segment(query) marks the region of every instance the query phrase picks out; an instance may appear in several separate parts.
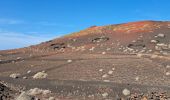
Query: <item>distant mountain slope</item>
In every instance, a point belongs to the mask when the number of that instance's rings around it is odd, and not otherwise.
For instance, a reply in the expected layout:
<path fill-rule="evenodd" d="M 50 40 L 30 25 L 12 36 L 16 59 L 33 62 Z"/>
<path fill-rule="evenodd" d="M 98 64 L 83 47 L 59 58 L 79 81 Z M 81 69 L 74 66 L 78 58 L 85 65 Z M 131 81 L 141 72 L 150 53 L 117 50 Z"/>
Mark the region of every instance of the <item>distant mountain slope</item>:
<path fill-rule="evenodd" d="M 57 52 L 61 53 L 62 52 L 69 53 L 73 52 L 96 53 L 100 53 L 104 52 L 111 53 L 151 53 L 164 54 L 168 54 L 170 51 L 170 22 L 154 21 L 142 21 L 138 22 L 133 22 L 121 24 L 112 25 L 104 26 L 93 26 L 79 32 L 72 33 L 62 37 L 42 43 L 38 45 L 30 46 L 31 47 L 16 50 L 12 50 L 12 52 L 16 51 L 25 52 L 49 52 L 47 53 L 52 52 L 58 53 Z"/>
<path fill-rule="evenodd" d="M 70 34 L 67 35 L 63 37 L 59 38 L 43 43 L 37 46 L 42 50 L 47 51 L 55 50 L 53 51 L 77 52 L 75 51 L 86 52 L 93 51 L 92 49 L 96 50 L 96 52 L 104 52 L 106 51 L 112 53 L 118 53 L 116 52 L 123 53 L 142 53 L 155 52 L 159 53 L 164 51 L 164 54 L 168 52 L 169 52 L 170 36 L 170 22 L 152 21 L 143 21 L 139 22 L 134 22 L 122 24 L 103 26 L 93 26 L 84 30 Z"/>

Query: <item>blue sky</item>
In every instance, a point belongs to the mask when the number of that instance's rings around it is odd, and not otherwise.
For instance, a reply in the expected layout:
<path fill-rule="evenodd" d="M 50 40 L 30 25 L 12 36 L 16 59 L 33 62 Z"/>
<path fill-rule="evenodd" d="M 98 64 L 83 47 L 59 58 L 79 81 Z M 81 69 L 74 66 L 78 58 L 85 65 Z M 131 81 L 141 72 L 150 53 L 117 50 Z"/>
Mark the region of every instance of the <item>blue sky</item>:
<path fill-rule="evenodd" d="M 155 20 L 166 21 L 170 20 L 170 0 L 1 0 L 0 3 L 0 50 L 24 47 L 27 46 L 58 37 L 63 35 L 81 30 L 94 25 L 101 26 L 99 25 L 104 25 L 129 22 L 144 20 Z"/>

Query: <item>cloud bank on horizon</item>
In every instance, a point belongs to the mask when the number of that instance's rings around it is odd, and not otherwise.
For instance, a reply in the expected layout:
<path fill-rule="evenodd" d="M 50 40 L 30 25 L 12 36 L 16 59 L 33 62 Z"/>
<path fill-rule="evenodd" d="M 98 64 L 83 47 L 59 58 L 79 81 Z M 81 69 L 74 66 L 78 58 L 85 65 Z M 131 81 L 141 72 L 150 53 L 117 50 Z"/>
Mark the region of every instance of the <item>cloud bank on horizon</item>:
<path fill-rule="evenodd" d="M 0 41 L 1 39 L 0 46 L 0 50 L 13 49 L 25 47 L 37 44 L 42 42 L 45 41 L 49 40 L 54 38 L 54 36 L 46 35 L 27 35 L 22 33 L 6 32 L 2 32 L 1 30 L 0 35 Z M 58 37 L 60 36 L 55 36 Z"/>
<path fill-rule="evenodd" d="M 170 12 L 169 14 L 170 0 L 80 0 L 82 1 L 76 0 L 36 0 L 27 0 L 29 1 L 21 0 L 5 0 L 0 2 L 0 10 L 1 8 L 0 15 L 0 50 L 19 48 L 24 47 L 35 44 L 45 41 L 70 33 L 75 32 L 94 25 L 104 25 L 122 23 L 135 21 L 146 20 L 158 20 L 163 21 L 170 20 Z"/>

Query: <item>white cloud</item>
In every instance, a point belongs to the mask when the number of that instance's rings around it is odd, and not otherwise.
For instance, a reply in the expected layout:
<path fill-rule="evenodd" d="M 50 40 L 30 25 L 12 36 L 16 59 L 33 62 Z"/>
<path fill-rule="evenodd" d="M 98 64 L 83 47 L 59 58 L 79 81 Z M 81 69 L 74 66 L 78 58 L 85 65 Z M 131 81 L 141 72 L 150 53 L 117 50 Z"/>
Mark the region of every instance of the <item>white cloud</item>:
<path fill-rule="evenodd" d="M 4 18 L 0 18 L 0 24 L 11 24 L 9 25 L 18 24 L 22 24 L 24 22 L 20 20 L 8 19 Z"/>
<path fill-rule="evenodd" d="M 22 33 L 8 32 L 2 31 L 4 32 L 0 32 L 0 50 L 11 49 L 24 47 L 37 44 L 45 41 L 50 40 L 54 38 L 56 38 L 56 36 L 52 35 L 54 36 L 50 35 L 36 35 L 38 34 L 34 35 L 27 35 Z M 57 37 L 59 37 L 58 35 Z"/>
<path fill-rule="evenodd" d="M 39 21 L 35 22 L 37 21 L 33 22 L 24 20 L 19 19 L 21 20 L 14 19 L 2 18 L 0 18 L 0 25 L 23 25 L 23 24 L 27 26 L 30 25 L 28 26 L 32 25 L 30 26 L 34 25 L 38 26 L 37 25 L 42 27 L 43 26 L 48 26 L 63 27 L 70 28 L 75 27 L 75 25 L 69 24 L 58 23 L 54 22 L 46 21 Z"/>

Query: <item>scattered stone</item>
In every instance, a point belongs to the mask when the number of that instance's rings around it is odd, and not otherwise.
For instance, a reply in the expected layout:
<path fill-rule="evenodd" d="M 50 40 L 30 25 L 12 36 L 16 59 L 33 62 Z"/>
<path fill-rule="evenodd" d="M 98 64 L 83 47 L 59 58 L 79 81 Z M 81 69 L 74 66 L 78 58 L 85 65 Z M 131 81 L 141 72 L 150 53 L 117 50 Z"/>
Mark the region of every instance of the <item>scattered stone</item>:
<path fill-rule="evenodd" d="M 105 49 L 108 51 L 109 51 L 112 49 L 110 48 Z"/>
<path fill-rule="evenodd" d="M 38 95 L 42 93 L 42 90 L 38 88 L 33 88 L 35 89 L 31 89 L 27 92 L 31 95 Z"/>
<path fill-rule="evenodd" d="M 23 79 L 27 79 L 26 75 L 24 78 L 23 76 Z"/>
<path fill-rule="evenodd" d="M 138 53 L 142 53 L 146 52 L 146 50 L 142 50 Z"/>
<path fill-rule="evenodd" d="M 168 52 L 163 51 L 162 54 L 164 55 L 168 55 Z"/>
<path fill-rule="evenodd" d="M 42 79 L 46 78 L 48 74 L 44 72 L 40 72 L 36 73 L 33 77 L 35 79 Z"/>
<path fill-rule="evenodd" d="M 136 78 L 135 76 L 135 80 L 138 81 L 139 79 L 138 75 Z"/>
<path fill-rule="evenodd" d="M 160 41 L 156 40 L 151 40 L 151 43 L 158 43 Z"/>
<path fill-rule="evenodd" d="M 113 70 L 111 70 L 107 73 L 111 75 L 112 73 L 113 75 Z"/>
<path fill-rule="evenodd" d="M 112 68 L 113 72 L 115 69 L 116 68 Z"/>
<path fill-rule="evenodd" d="M 93 51 L 94 51 L 95 47 L 93 47 L 88 50 Z"/>
<path fill-rule="evenodd" d="M 101 77 L 104 78 L 109 77 L 107 76 L 109 75 L 105 74 Z"/>
<path fill-rule="evenodd" d="M 155 50 L 159 50 L 157 51 L 162 50 L 161 47 L 157 46 L 155 46 Z"/>
<path fill-rule="evenodd" d="M 15 96 L 14 98 L 15 94 L 15 91 L 13 89 L 9 88 L 7 84 L 3 83 L 2 81 L 2 84 L 0 80 L 0 100 L 14 100 Z"/>
<path fill-rule="evenodd" d="M 99 69 L 100 72 L 104 71 L 102 70 L 104 69 Z"/>
<path fill-rule="evenodd" d="M 165 35 L 161 33 L 157 35 L 157 37 L 164 38 L 165 36 Z"/>
<path fill-rule="evenodd" d="M 169 76 L 170 74 L 170 72 L 166 72 L 166 75 Z"/>
<path fill-rule="evenodd" d="M 55 100 L 55 98 L 53 97 L 49 97 L 49 99 L 47 100 Z"/>
<path fill-rule="evenodd" d="M 103 55 L 107 53 L 106 52 L 102 52 Z"/>
<path fill-rule="evenodd" d="M 170 49 L 170 44 L 168 44 L 168 48 Z"/>
<path fill-rule="evenodd" d="M 136 40 L 131 41 L 134 43 L 136 43 Z"/>
<path fill-rule="evenodd" d="M 75 42 L 76 42 L 77 39 L 71 39 Z"/>
<path fill-rule="evenodd" d="M 33 96 L 38 95 L 42 94 L 46 96 L 47 95 L 51 93 L 51 91 L 49 90 L 45 90 L 37 88 L 33 88 L 35 89 L 31 89 L 27 92 L 31 95 L 35 95 Z"/>
<path fill-rule="evenodd" d="M 27 74 L 31 73 L 31 70 L 29 70 L 28 69 Z"/>
<path fill-rule="evenodd" d="M 24 92 L 23 92 L 15 99 L 18 100 L 33 100 L 35 99 L 31 96 Z"/>
<path fill-rule="evenodd" d="M 170 67 L 170 65 L 168 65 L 165 67 L 169 69 Z"/>
<path fill-rule="evenodd" d="M 73 61 L 71 60 L 67 60 L 68 63 L 71 63 Z"/>
<path fill-rule="evenodd" d="M 105 92 L 102 94 L 103 98 L 107 98 L 109 94 L 106 92 Z"/>
<path fill-rule="evenodd" d="M 110 82 L 110 80 L 102 80 L 105 82 Z"/>
<path fill-rule="evenodd" d="M 22 57 L 17 57 L 17 60 L 20 60 L 21 58 Z"/>
<path fill-rule="evenodd" d="M 164 47 L 165 46 L 166 48 L 167 45 L 163 43 L 160 43 L 156 44 L 157 46 Z"/>
<path fill-rule="evenodd" d="M 123 94 L 123 95 L 127 96 L 130 95 L 130 91 L 129 90 L 125 88 L 122 92 Z"/>
<path fill-rule="evenodd" d="M 144 55 L 140 53 L 139 54 L 138 52 L 137 57 L 142 57 Z"/>
<path fill-rule="evenodd" d="M 13 73 L 15 74 L 11 74 L 10 77 L 15 79 L 20 77 L 22 75 L 18 73 Z"/>

